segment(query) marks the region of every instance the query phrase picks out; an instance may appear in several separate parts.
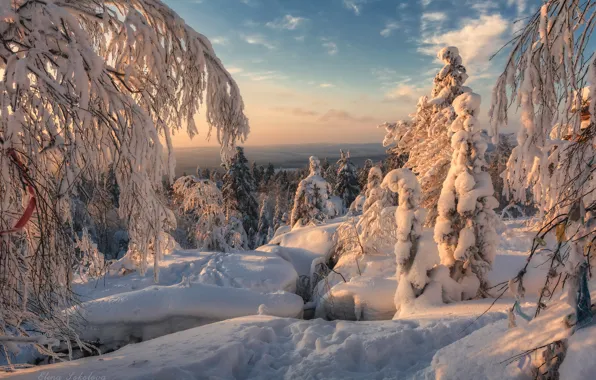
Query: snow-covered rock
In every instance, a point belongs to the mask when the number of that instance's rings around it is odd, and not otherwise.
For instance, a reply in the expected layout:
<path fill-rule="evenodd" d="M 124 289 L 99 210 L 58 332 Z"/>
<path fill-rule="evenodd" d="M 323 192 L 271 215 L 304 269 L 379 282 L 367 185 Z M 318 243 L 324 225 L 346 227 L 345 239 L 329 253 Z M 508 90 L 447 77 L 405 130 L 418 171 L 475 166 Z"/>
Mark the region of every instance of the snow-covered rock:
<path fill-rule="evenodd" d="M 303 299 L 292 293 L 283 292 L 269 293 L 261 293 L 247 289 L 215 286 L 198 283 L 192 283 L 185 279 L 181 284 L 169 286 L 153 286 L 140 290 L 118 294 L 86 302 L 76 308 L 70 309 L 69 313 L 80 313 L 86 322 L 80 333 L 81 338 L 87 341 L 101 342 L 105 346 L 120 346 L 129 342 L 143 341 L 193 327 L 232 318 L 260 313 L 268 315 L 284 317 L 302 317 Z"/>

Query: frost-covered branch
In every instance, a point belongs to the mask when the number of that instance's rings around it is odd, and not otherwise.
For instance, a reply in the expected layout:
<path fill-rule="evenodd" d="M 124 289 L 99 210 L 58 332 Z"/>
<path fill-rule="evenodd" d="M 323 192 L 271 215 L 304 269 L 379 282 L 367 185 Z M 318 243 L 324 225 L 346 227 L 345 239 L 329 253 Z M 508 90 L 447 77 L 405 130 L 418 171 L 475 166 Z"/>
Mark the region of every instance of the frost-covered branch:
<path fill-rule="evenodd" d="M 23 213 L 29 194 L 23 189 L 22 178 L 26 176 L 34 189 L 37 205 L 30 221 L 24 230 L 0 236 L 0 299 L 0 333 L 18 334 L 23 323 L 66 340 L 72 336 L 66 320 L 59 316 L 61 310 L 71 304 L 70 285 L 76 258 L 71 213 L 71 201 L 82 178 L 93 183 L 109 168 L 113 169 L 120 191 L 119 214 L 127 223 L 131 252 L 136 252 L 141 270 L 145 270 L 148 259 L 152 256 L 156 268 L 161 252 L 163 231 L 173 225 L 175 219 L 159 195 L 162 190 L 162 178 L 173 178 L 172 134 L 184 128 L 191 137 L 197 133 L 194 118 L 204 101 L 207 121 L 224 149 L 228 149 L 236 140 L 245 138 L 249 130 L 238 87 L 217 57 L 207 39 L 189 27 L 169 8 L 158 0 L 11 0 L 0 4 L 0 102 L 0 231 L 10 230 Z M 27 171 L 23 173 L 8 152 L 15 152 Z"/>

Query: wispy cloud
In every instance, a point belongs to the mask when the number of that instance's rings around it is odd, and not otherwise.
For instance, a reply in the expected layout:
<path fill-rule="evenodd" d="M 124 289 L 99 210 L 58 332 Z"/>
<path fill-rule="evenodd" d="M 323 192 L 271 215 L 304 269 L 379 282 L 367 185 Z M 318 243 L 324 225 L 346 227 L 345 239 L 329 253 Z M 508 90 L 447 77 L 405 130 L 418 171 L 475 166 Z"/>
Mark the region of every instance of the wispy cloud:
<path fill-rule="evenodd" d="M 279 29 L 294 30 L 304 23 L 308 19 L 301 17 L 296 17 L 289 14 L 281 18 L 270 22 L 266 22 L 266 26 L 275 29 Z"/>
<path fill-rule="evenodd" d="M 410 81 L 405 81 L 398 84 L 393 88 L 385 94 L 385 101 L 388 102 L 409 102 L 413 103 L 417 101 L 419 97 L 423 95 L 427 90 L 421 87 L 418 87 L 408 83 Z"/>
<path fill-rule="evenodd" d="M 242 35 L 242 39 L 249 44 L 254 45 L 260 45 L 265 47 L 268 49 L 274 49 L 275 45 L 267 40 L 264 36 L 257 34 L 253 34 L 255 35 Z"/>
<path fill-rule="evenodd" d="M 322 38 L 321 40 L 323 41 L 322 45 L 325 49 L 326 48 L 328 54 L 331 55 L 336 55 L 339 51 L 339 49 L 336 43 L 326 38 Z"/>
<path fill-rule="evenodd" d="M 252 7 L 256 7 L 260 5 L 259 1 L 255 0 L 240 0 L 240 2 L 244 4 Z"/>
<path fill-rule="evenodd" d="M 228 66 L 230 67 L 227 67 L 227 71 L 231 74 L 236 74 L 240 73 L 244 71 L 242 68 L 232 66 Z"/>
<path fill-rule="evenodd" d="M 335 85 L 330 83 L 321 83 L 319 86 L 319 87 L 324 88 L 331 88 L 335 87 Z"/>
<path fill-rule="evenodd" d="M 241 76 L 246 77 L 254 81 L 258 81 L 277 80 L 286 79 L 288 77 L 277 71 L 269 70 L 271 71 L 255 72 L 244 72 L 240 73 Z"/>
<path fill-rule="evenodd" d="M 291 115 L 304 117 L 305 116 L 311 117 L 318 116 L 320 113 L 316 111 L 297 107 L 294 108 L 290 107 L 274 107 L 273 110 L 279 112 L 281 112 L 285 114 L 291 114 Z"/>
<path fill-rule="evenodd" d="M 299 42 L 304 42 L 305 40 L 305 36 L 303 35 L 301 36 L 295 37 L 295 40 Z"/>
<path fill-rule="evenodd" d="M 384 37 L 389 37 L 393 32 L 393 31 L 398 29 L 399 28 L 399 24 L 398 23 L 394 21 L 389 21 L 391 22 L 387 22 L 384 29 L 382 31 L 381 29 L 380 35 Z"/>
<path fill-rule="evenodd" d="M 366 0 L 343 0 L 343 3 L 344 7 L 354 12 L 355 15 L 360 15 L 362 6 L 368 1 Z"/>
<path fill-rule="evenodd" d="M 224 46 L 229 44 L 229 40 L 227 37 L 217 36 L 213 38 L 211 38 L 211 40 L 212 44 L 217 45 L 222 45 Z"/>
<path fill-rule="evenodd" d="M 527 9 L 527 0 L 507 0 L 507 5 L 510 7 L 515 6 L 517 13 L 518 17 L 524 14 Z"/>
<path fill-rule="evenodd" d="M 349 111 L 334 109 L 330 109 L 318 119 L 321 122 L 348 122 L 371 123 L 375 121 L 374 117 L 366 116 L 355 116 L 348 112 Z"/>

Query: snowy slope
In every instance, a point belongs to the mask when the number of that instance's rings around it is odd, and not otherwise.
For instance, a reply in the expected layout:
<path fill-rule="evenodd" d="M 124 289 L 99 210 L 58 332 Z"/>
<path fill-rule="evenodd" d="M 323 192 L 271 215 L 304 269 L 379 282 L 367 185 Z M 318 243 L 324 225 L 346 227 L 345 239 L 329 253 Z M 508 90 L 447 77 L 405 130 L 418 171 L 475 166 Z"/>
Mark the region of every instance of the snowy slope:
<path fill-rule="evenodd" d="M 577 380 L 593 378 L 596 371 L 594 356 L 596 352 L 596 326 L 592 325 L 576 331 L 572 336 L 572 330 L 564 326 L 563 318 L 574 310 L 567 302 L 567 294 L 558 293 L 539 316 L 528 323 L 517 317 L 517 327 L 509 328 L 507 321 L 500 321 L 478 330 L 459 341 L 438 351 L 432 362 L 432 372 L 435 379 L 484 379 L 488 380 L 517 379 L 531 379 L 530 364 L 539 360 L 541 351 L 523 356 L 520 360 L 508 360 L 514 356 L 560 339 L 568 338 L 568 350 L 560 370 L 561 380 Z M 596 280 L 590 283 L 591 290 L 595 288 Z M 596 290 L 592 294 L 592 300 L 596 295 Z M 534 311 L 533 307 L 526 311 Z"/>
<path fill-rule="evenodd" d="M 47 376 L 67 376 L 72 373 L 94 374 L 111 379 L 150 379 L 157 380 L 188 379 L 408 379 L 428 366 L 437 350 L 492 322 L 506 318 L 506 313 L 494 311 L 474 322 L 474 317 L 487 307 L 486 303 L 464 303 L 424 315 L 420 321 L 412 320 L 376 322 L 325 321 L 320 319 L 309 321 L 262 316 L 244 317 L 207 325 L 126 347 L 101 357 L 92 357 L 71 362 L 35 368 L 7 376 L 7 379 L 35 379 L 43 372 Z"/>

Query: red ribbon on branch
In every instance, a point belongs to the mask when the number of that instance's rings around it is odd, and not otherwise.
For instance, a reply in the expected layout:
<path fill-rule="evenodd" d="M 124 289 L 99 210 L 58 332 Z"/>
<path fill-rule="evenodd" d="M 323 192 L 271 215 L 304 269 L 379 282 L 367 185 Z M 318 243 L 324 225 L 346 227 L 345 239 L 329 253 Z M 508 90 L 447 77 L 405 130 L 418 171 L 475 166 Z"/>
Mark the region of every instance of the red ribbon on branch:
<path fill-rule="evenodd" d="M 17 166 L 21 174 L 22 181 L 26 185 L 29 196 L 29 201 L 22 216 L 19 219 L 12 229 L 0 231 L 0 236 L 13 233 L 20 231 L 25 228 L 25 227 L 30 220 L 34 211 L 36 207 L 36 196 L 34 188 L 29 179 L 26 168 L 25 168 L 14 149 L 9 149 L 7 154 Z"/>

